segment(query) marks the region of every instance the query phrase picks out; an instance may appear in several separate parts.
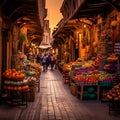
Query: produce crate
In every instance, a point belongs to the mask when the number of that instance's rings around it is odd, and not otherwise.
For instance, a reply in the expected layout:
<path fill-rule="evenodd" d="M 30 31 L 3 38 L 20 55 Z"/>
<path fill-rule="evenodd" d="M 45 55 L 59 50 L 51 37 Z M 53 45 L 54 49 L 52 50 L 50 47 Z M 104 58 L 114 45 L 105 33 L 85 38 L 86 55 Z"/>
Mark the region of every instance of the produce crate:
<path fill-rule="evenodd" d="M 29 102 L 33 102 L 35 99 L 35 88 L 33 87 L 31 87 L 27 93 L 27 101 Z"/>
<path fill-rule="evenodd" d="M 77 85 L 74 83 L 73 82 L 70 86 L 70 88 L 71 94 L 76 95 L 77 95 Z"/>
<path fill-rule="evenodd" d="M 77 94 L 80 98 L 80 100 L 95 100 L 95 99 L 99 100 L 99 95 L 100 89 L 99 85 L 78 85 L 77 88 L 78 86 L 77 90 Z M 91 89 L 88 89 L 89 88 Z"/>

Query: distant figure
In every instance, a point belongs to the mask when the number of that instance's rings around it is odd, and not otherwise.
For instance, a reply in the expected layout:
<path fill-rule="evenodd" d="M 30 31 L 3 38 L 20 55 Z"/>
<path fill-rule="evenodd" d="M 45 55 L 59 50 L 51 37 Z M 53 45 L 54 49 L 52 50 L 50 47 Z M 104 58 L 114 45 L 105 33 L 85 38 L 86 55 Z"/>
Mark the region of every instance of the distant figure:
<path fill-rule="evenodd" d="M 42 60 L 43 72 L 47 71 L 46 70 L 46 57 L 47 57 L 45 53 L 42 58 Z"/>
<path fill-rule="evenodd" d="M 50 59 L 51 66 L 51 70 L 53 70 L 56 60 L 56 56 L 53 54 L 51 54 Z"/>
<path fill-rule="evenodd" d="M 44 56 L 42 58 L 43 72 L 47 72 L 49 64 L 49 59 L 47 54 L 44 54 Z"/>

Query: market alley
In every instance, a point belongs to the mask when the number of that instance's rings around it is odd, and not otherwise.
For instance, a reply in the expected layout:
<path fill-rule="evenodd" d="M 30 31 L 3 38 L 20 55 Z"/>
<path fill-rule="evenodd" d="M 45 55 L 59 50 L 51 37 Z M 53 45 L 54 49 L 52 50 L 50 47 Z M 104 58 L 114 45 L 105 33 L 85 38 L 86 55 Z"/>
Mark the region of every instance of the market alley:
<path fill-rule="evenodd" d="M 101 103 L 100 101 L 96 100 L 94 100 L 82 101 L 75 96 L 73 96 L 70 92 L 69 86 L 66 84 L 64 84 L 63 79 L 61 73 L 57 70 L 53 70 L 55 71 L 48 70 L 47 72 L 43 72 L 41 73 L 40 82 L 40 92 L 36 92 L 35 98 L 34 102 L 29 102 L 27 106 L 28 107 L 22 106 L 13 107 L 6 105 L 0 105 L 0 120 L 119 120 L 120 118 L 120 116 L 116 114 L 114 115 L 109 115 L 108 109 L 108 104 L 106 103 Z"/>

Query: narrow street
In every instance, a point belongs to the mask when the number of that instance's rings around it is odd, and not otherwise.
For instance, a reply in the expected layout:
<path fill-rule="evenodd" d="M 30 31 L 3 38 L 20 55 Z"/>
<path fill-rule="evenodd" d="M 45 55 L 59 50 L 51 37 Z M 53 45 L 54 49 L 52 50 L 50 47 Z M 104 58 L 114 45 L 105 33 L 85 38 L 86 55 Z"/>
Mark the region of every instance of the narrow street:
<path fill-rule="evenodd" d="M 0 104 L 0 120 L 119 120 L 120 118 L 117 114 L 113 115 L 109 115 L 108 110 L 108 104 L 106 103 L 101 103 L 101 102 L 96 100 L 94 101 L 80 101 L 77 97 L 73 96 L 70 92 L 69 86 L 63 83 L 63 79 L 61 74 L 58 70 L 54 70 L 54 71 L 49 70 L 46 72 L 42 72 L 40 80 L 40 92 L 36 92 L 36 97 L 34 102 L 28 102 L 28 103 L 27 107 L 23 106 L 12 107 L 10 106 Z"/>

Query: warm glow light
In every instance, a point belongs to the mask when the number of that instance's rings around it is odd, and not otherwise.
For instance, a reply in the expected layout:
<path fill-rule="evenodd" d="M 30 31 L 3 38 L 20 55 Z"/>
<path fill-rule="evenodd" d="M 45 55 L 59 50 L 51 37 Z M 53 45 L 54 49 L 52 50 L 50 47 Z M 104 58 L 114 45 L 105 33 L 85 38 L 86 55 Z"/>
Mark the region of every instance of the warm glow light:
<path fill-rule="evenodd" d="M 84 28 L 86 28 L 87 27 L 84 23 Z"/>

